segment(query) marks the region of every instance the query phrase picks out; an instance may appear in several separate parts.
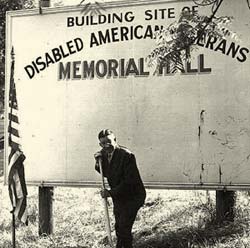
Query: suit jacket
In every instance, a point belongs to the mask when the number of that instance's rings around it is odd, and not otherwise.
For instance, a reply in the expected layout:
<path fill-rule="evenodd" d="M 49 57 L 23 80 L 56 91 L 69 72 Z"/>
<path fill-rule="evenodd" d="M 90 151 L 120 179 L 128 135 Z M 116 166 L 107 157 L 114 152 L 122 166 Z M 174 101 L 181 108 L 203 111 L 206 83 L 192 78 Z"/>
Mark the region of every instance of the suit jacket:
<path fill-rule="evenodd" d="M 114 152 L 111 160 L 109 164 L 107 156 L 103 150 L 102 153 L 102 159 L 103 175 L 107 178 L 110 188 L 111 188 L 110 193 L 114 201 L 123 201 L 132 200 L 139 201 L 143 204 L 146 196 L 146 192 L 137 167 L 136 160 L 134 154 L 124 147 L 118 146 L 114 151 Z M 98 173 L 100 171 L 97 169 Z"/>

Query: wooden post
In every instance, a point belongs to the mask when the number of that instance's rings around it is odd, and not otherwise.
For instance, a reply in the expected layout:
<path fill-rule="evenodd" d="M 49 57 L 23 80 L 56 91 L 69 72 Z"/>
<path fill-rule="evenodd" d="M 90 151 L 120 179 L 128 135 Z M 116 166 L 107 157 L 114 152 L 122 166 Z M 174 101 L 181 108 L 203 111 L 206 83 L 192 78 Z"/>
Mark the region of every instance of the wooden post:
<path fill-rule="evenodd" d="M 49 235 L 53 233 L 53 200 L 54 188 L 52 187 L 39 187 L 39 234 L 40 236 L 44 234 Z"/>
<path fill-rule="evenodd" d="M 234 191 L 225 191 L 217 190 L 216 193 L 216 219 L 218 223 L 221 223 L 226 220 L 227 221 L 233 221 L 235 216 L 235 210 L 236 192 Z"/>

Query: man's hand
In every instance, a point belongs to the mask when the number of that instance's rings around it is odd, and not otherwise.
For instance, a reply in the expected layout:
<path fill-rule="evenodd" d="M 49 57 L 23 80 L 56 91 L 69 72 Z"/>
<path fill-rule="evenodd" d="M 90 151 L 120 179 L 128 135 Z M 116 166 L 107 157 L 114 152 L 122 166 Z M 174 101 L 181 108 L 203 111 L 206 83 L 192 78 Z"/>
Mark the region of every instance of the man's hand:
<path fill-rule="evenodd" d="M 100 192 L 101 197 L 104 198 L 111 197 L 110 192 L 106 189 L 102 189 Z"/>
<path fill-rule="evenodd" d="M 96 152 L 94 155 L 94 159 L 95 157 L 96 161 L 100 161 L 98 160 L 102 158 L 102 154 L 101 151 Z"/>
<path fill-rule="evenodd" d="M 94 154 L 95 161 L 96 159 L 95 169 L 98 171 L 100 171 L 100 167 L 99 162 L 102 158 L 102 155 L 100 151 L 99 151 Z"/>

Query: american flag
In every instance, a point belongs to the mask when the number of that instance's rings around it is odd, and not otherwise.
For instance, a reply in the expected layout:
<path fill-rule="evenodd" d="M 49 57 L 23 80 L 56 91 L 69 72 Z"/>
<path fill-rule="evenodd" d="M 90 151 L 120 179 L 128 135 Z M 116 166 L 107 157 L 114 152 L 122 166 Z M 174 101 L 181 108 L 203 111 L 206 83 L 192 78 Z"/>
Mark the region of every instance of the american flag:
<path fill-rule="evenodd" d="M 20 141 L 19 130 L 18 107 L 16 94 L 16 90 L 14 78 L 14 68 L 15 64 L 14 55 L 14 50 L 12 47 L 11 58 L 11 67 L 10 82 L 9 97 L 8 130 L 8 144 L 9 148 L 8 157 L 8 166 L 9 170 L 8 177 L 8 183 L 10 199 L 13 207 L 13 212 L 16 218 L 27 224 L 27 212 L 26 208 L 27 202 L 27 191 L 24 172 L 24 167 L 23 163 L 25 159 L 25 156 L 22 151 Z"/>

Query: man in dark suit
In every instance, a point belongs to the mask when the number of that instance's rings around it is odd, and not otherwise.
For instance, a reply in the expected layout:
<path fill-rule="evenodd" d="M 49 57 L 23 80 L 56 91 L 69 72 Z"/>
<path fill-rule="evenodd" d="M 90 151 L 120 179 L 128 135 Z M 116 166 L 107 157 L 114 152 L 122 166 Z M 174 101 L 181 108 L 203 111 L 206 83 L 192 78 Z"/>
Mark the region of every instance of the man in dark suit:
<path fill-rule="evenodd" d="M 146 192 L 137 167 L 134 154 L 128 150 L 128 149 L 117 144 L 115 135 L 111 130 L 105 129 L 100 132 L 98 136 L 102 150 L 94 154 L 96 161 L 95 169 L 100 172 L 99 158 L 102 162 L 103 174 L 107 179 L 111 190 L 102 190 L 100 195 L 104 198 L 111 197 L 113 201 L 115 221 L 115 227 L 117 239 L 116 248 L 132 248 L 132 227 L 139 209 L 144 203 L 146 195 Z"/>

